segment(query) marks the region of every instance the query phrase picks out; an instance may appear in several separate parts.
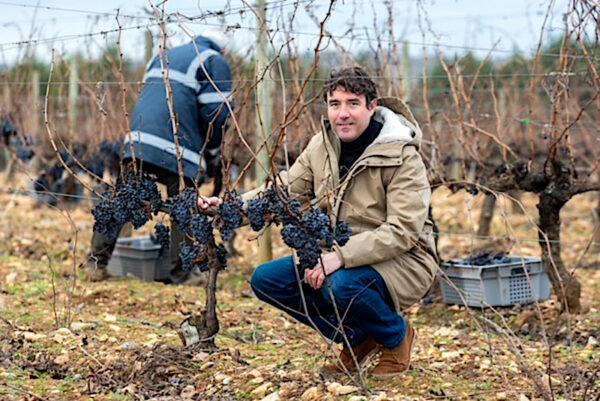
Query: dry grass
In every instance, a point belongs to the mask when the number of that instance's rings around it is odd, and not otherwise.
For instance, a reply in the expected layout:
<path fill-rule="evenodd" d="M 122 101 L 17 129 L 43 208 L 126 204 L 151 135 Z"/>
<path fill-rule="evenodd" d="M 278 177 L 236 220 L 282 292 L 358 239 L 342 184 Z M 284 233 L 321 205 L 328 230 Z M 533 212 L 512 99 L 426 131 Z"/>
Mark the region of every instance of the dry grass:
<path fill-rule="evenodd" d="M 222 351 L 212 354 L 183 350 L 175 329 L 186 314 L 202 308 L 204 294 L 200 288 L 139 281 L 131 278 L 114 278 L 102 283 L 83 283 L 78 266 L 89 247 L 92 225 L 89 201 L 58 210 L 40 206 L 25 196 L 0 193 L 0 317 L 0 400 L 42 399 L 51 400 L 133 400 L 138 399 L 233 400 L 260 399 L 277 391 L 281 400 L 357 400 L 362 391 L 357 388 L 342 396 L 334 383 L 352 384 L 347 376 L 326 377 L 319 372 L 325 358 L 331 355 L 328 346 L 313 332 L 252 297 L 248 281 L 257 257 L 250 231 L 241 228 L 236 244 L 243 256 L 230 259 L 229 270 L 219 275 L 218 308 L 221 329 L 216 342 Z M 599 396 L 598 347 L 594 342 L 600 335 L 600 306 L 597 295 L 600 284 L 600 271 L 590 268 L 598 264 L 598 254 L 581 255 L 594 226 L 589 214 L 596 198 L 580 196 L 568 204 L 563 213 L 564 258 L 569 268 L 580 262 L 575 274 L 583 284 L 584 315 L 561 316 L 553 299 L 540 304 L 544 325 L 532 305 L 481 311 L 438 303 L 418 304 L 406 312 L 419 333 L 412 369 L 405 375 L 385 381 L 368 378 L 366 399 L 380 400 L 431 399 L 541 399 L 551 374 L 555 399 L 594 399 Z M 481 199 L 440 189 L 434 192 L 434 212 L 441 234 L 439 245 L 443 259 L 462 257 L 485 241 L 471 237 Z M 529 214 L 494 218 L 492 233 L 493 237 L 518 239 L 512 253 L 539 256 L 535 227 L 535 199 L 524 197 L 524 206 Z M 53 304 L 55 297 L 58 306 L 66 302 L 74 272 L 78 280 L 72 292 L 70 312 L 75 313 L 71 330 L 57 329 Z M 288 252 L 276 237 L 275 254 L 280 257 Z M 484 319 L 497 323 L 503 329 L 495 330 Z M 68 310 L 58 308 L 59 318 Z M 583 390 L 588 379 L 592 389 Z M 548 346 L 552 346 L 551 369 Z"/>

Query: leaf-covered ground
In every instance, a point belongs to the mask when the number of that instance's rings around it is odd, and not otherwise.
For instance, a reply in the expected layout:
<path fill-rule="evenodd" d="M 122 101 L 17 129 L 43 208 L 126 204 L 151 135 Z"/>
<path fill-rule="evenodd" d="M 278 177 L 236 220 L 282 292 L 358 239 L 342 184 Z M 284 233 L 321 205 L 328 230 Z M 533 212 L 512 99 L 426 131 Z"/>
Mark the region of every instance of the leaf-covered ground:
<path fill-rule="evenodd" d="M 228 271 L 219 275 L 218 314 L 221 329 L 216 341 L 219 351 L 211 353 L 183 348 L 176 330 L 187 315 L 202 310 L 205 294 L 201 287 L 173 286 L 121 277 L 98 283 L 85 282 L 79 266 L 88 250 L 92 226 L 89 200 L 55 209 L 40 205 L 25 196 L 0 193 L 0 400 L 130 400 L 145 399 L 174 400 L 407 400 L 417 399 L 478 400 L 597 399 L 600 395 L 599 358 L 600 318 L 598 250 L 586 243 L 595 227 L 590 211 L 596 206 L 596 197 L 580 196 L 568 204 L 561 215 L 563 223 L 563 252 L 566 263 L 583 285 L 584 313 L 577 315 L 560 314 L 556 297 L 537 304 L 482 310 L 446 305 L 435 295 L 405 312 L 419 333 L 410 372 L 389 380 L 375 380 L 366 373 L 361 377 L 323 375 L 320 367 L 333 355 L 332 348 L 313 331 L 296 323 L 279 311 L 256 300 L 247 283 L 257 258 L 254 237 L 247 229 L 240 229 L 235 244 L 241 255 L 230 259 Z M 434 192 L 434 212 L 440 231 L 439 249 L 443 259 L 460 258 L 483 245 L 505 249 L 510 242 L 512 254 L 538 256 L 534 198 L 523 197 L 527 214 L 517 214 L 501 204 L 493 225 L 493 240 L 473 237 L 482 198 L 440 189 Z M 275 232 L 275 257 L 288 254 Z M 134 235 L 143 235 L 151 228 L 145 228 Z"/>

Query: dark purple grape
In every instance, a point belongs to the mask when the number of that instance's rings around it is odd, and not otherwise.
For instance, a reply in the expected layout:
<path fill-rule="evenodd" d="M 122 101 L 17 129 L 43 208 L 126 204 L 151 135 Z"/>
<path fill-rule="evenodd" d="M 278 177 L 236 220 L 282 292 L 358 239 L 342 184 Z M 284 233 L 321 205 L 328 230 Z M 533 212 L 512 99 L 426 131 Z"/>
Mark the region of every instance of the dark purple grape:
<path fill-rule="evenodd" d="M 217 246 L 216 251 L 216 253 L 217 259 L 222 270 L 224 270 L 227 266 L 227 261 L 228 253 L 224 245 L 220 244 L 222 245 Z"/>
<path fill-rule="evenodd" d="M 152 213 L 156 214 L 162 204 L 162 199 L 161 194 L 154 180 L 144 177 L 139 184 L 137 190 L 137 195 L 143 202 L 147 202 L 150 206 Z"/>
<path fill-rule="evenodd" d="M 129 220 L 132 224 L 135 229 L 137 229 L 145 225 L 150 219 L 149 213 L 147 211 L 140 209 L 136 209 L 138 210 L 133 210 L 131 211 Z"/>
<path fill-rule="evenodd" d="M 192 246 L 183 240 L 180 244 L 180 251 L 179 255 L 182 263 L 182 268 L 185 270 L 190 271 L 194 269 L 196 262 L 196 260 L 200 254 L 199 247 Z"/>
<path fill-rule="evenodd" d="M 317 263 L 322 252 L 320 246 L 316 241 L 311 240 L 306 242 L 305 246 L 297 250 L 298 259 L 299 259 L 298 267 L 301 272 L 307 269 L 312 269 Z"/>
<path fill-rule="evenodd" d="M 341 246 L 345 245 L 348 241 L 350 239 L 351 233 L 351 228 L 349 224 L 346 220 L 343 220 L 338 222 L 335 229 L 335 241 Z"/>
<path fill-rule="evenodd" d="M 284 226 L 281 232 L 282 238 L 285 244 L 294 249 L 301 249 L 306 243 L 309 239 L 305 231 L 301 227 L 291 224 L 289 224 Z"/>
<path fill-rule="evenodd" d="M 150 220 L 150 211 L 157 207 L 161 201 L 160 193 L 156 184 L 153 179 L 146 175 L 138 176 L 132 171 L 127 171 L 118 179 L 114 189 L 104 194 L 107 198 L 100 201 L 92 212 L 95 218 L 95 223 L 94 230 L 105 235 L 111 239 L 115 239 L 123 225 L 128 221 L 132 223 L 135 228 L 139 228 Z"/>
<path fill-rule="evenodd" d="M 263 228 L 266 223 L 265 221 L 265 217 L 268 211 L 268 203 L 266 198 L 257 198 L 255 199 L 250 199 L 248 202 L 247 211 L 248 217 L 251 227 L 254 231 L 259 232 Z"/>
<path fill-rule="evenodd" d="M 170 211 L 170 215 L 178 229 L 182 232 L 188 231 L 188 228 L 193 212 L 197 211 L 196 204 L 197 197 L 195 188 L 186 188 L 182 193 L 168 199 L 166 203 Z"/>
<path fill-rule="evenodd" d="M 195 241 L 201 244 L 208 244 L 212 237 L 213 229 L 211 224 L 207 217 L 203 215 L 196 214 L 191 217 L 189 225 L 191 234 L 194 238 Z"/>
<path fill-rule="evenodd" d="M 208 271 L 209 269 L 208 259 L 206 258 L 205 258 L 200 261 L 195 262 L 194 266 L 194 269 L 198 269 L 199 271 L 204 272 Z"/>
<path fill-rule="evenodd" d="M 219 228 L 223 241 L 229 241 L 233 235 L 235 229 L 241 225 L 242 221 L 242 209 L 243 203 L 238 194 L 234 192 L 230 194 L 231 198 L 219 205 L 218 209 L 219 221 L 220 221 Z"/>
<path fill-rule="evenodd" d="M 307 231 L 308 235 L 318 240 L 331 240 L 327 242 L 333 242 L 333 238 L 331 230 L 329 217 L 320 209 L 312 209 L 302 215 L 301 222 L 302 227 Z"/>
<path fill-rule="evenodd" d="M 155 234 L 153 238 L 152 238 L 154 242 L 161 245 L 161 250 L 169 248 L 170 243 L 170 239 L 169 228 L 162 223 L 157 223 L 155 226 Z"/>
<path fill-rule="evenodd" d="M 93 230 L 96 232 L 103 234 L 110 240 L 116 239 L 122 226 L 122 223 L 117 222 L 114 216 L 114 207 L 111 201 L 102 199 L 92 211 L 95 220 Z"/>
<path fill-rule="evenodd" d="M 301 204 L 296 200 L 291 200 L 284 187 L 280 187 L 278 193 L 271 187 L 265 192 L 264 197 L 267 201 L 268 204 L 267 209 L 274 219 L 275 222 L 285 225 L 290 224 L 297 224 L 300 217 Z"/>

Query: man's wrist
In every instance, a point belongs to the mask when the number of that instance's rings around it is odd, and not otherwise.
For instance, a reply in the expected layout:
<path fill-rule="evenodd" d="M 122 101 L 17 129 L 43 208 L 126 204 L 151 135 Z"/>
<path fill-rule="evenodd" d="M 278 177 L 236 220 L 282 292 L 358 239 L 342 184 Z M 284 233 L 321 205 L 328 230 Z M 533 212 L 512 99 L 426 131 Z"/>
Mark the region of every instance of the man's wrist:
<path fill-rule="evenodd" d="M 341 249 L 339 245 L 334 245 L 333 248 L 333 253 L 334 251 L 337 255 L 341 264 L 340 268 L 345 266 L 345 262 Z"/>

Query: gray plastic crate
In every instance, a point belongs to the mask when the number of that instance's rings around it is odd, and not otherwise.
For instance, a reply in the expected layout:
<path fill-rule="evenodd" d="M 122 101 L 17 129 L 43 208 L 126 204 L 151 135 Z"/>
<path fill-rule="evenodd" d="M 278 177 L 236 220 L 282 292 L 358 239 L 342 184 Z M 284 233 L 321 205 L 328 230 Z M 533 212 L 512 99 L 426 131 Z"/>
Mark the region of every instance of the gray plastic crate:
<path fill-rule="evenodd" d="M 544 269 L 540 258 L 510 256 L 506 262 L 497 264 L 478 266 L 469 264 L 463 261 L 442 262 L 441 268 L 451 281 L 459 290 L 465 301 L 461 297 L 457 291 L 448 283 L 442 275 L 441 280 L 442 294 L 444 302 L 451 304 L 467 305 L 476 307 L 495 306 L 506 306 L 529 303 L 538 300 L 547 300 L 550 296 L 551 288 L 549 279 Z"/>
<path fill-rule="evenodd" d="M 123 276 L 132 275 L 144 281 L 164 280 L 169 278 L 170 263 L 169 250 L 160 251 L 161 246 L 153 242 L 149 236 L 137 237 L 118 238 L 114 251 L 107 267 L 107 271 L 114 276 Z"/>

